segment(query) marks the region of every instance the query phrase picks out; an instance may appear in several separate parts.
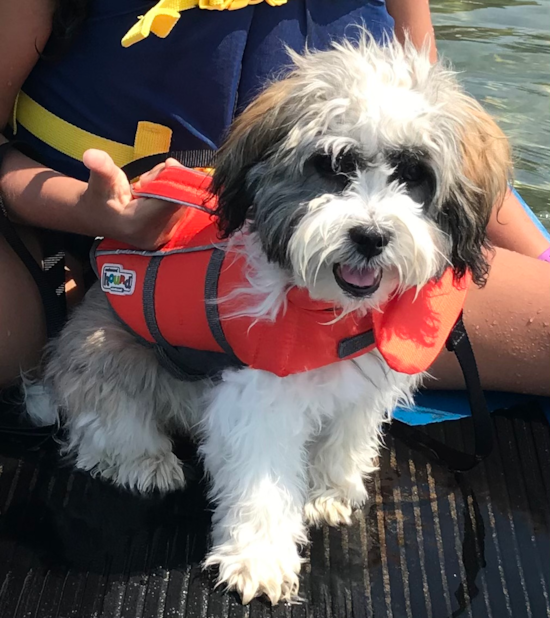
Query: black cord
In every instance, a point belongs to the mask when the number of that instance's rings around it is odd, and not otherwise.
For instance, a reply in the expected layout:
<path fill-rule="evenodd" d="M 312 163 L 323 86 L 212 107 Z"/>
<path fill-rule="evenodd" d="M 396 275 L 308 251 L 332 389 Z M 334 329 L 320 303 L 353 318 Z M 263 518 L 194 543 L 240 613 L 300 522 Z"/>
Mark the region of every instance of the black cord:
<path fill-rule="evenodd" d="M 454 352 L 457 357 L 465 380 L 474 431 L 474 446 L 473 453 L 469 453 L 453 448 L 417 429 L 398 421 L 393 421 L 390 430 L 392 434 L 411 448 L 422 451 L 430 458 L 446 466 L 453 471 L 462 472 L 470 470 L 490 454 L 493 446 L 493 425 L 486 403 L 472 347 L 461 315 L 457 321 L 447 341 L 447 349 Z"/>

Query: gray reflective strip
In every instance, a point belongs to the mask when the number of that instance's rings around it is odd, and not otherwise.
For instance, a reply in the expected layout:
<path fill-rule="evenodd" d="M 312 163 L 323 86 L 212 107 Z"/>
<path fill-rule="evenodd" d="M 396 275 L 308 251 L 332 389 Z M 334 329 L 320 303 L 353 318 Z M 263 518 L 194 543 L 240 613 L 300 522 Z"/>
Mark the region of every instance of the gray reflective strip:
<path fill-rule="evenodd" d="M 219 247 L 224 249 L 225 245 L 221 243 L 219 244 L 212 244 L 201 246 L 163 251 L 149 251 L 133 249 L 123 249 L 101 250 L 95 251 L 95 256 L 110 255 L 139 255 L 149 257 L 162 257 L 174 254 L 182 254 L 207 250 L 211 250 Z"/>
<path fill-rule="evenodd" d="M 93 270 L 95 274 L 98 279 L 100 278 L 98 271 L 95 257 L 98 253 L 97 248 L 104 239 L 101 237 L 95 239 L 90 250 L 89 255 L 90 262 Z"/>
<path fill-rule="evenodd" d="M 208 265 L 205 280 L 205 308 L 208 324 L 213 337 L 224 352 L 233 358 L 237 358 L 225 337 L 219 316 L 218 305 L 218 288 L 219 278 L 225 255 L 223 250 L 217 248 L 213 250 L 211 258 Z"/>
<path fill-rule="evenodd" d="M 209 214 L 215 214 L 214 209 L 209 208 L 205 206 L 199 205 L 168 197 L 156 194 L 152 194 L 132 191 L 134 197 L 142 197 L 156 199 L 163 201 L 177 204 L 183 206 L 194 208 L 201 211 L 205 212 Z"/>
<path fill-rule="evenodd" d="M 187 355 L 184 349 L 180 349 L 173 346 L 165 339 L 161 332 L 157 321 L 155 309 L 155 288 L 159 267 L 164 255 L 152 257 L 146 271 L 143 289 L 143 308 L 145 321 L 150 334 L 157 343 L 156 354 L 164 368 L 177 378 L 183 380 L 194 380 L 209 376 L 209 372 L 202 375 L 200 371 L 194 376 L 194 368 L 190 367 L 191 371 L 187 371 L 186 367 L 190 362 L 192 366 L 193 350 Z M 215 304 L 209 305 L 207 300 L 206 311 L 211 332 L 220 346 L 228 356 L 230 362 L 226 362 L 221 366 L 218 358 L 217 362 L 221 369 L 243 365 L 233 353 L 226 341 L 219 323 L 218 309 Z M 217 281 L 225 253 L 221 250 L 217 250 L 221 255 L 221 260 L 216 272 L 213 272 L 214 279 L 213 292 L 215 301 L 217 294 Z M 220 334 L 219 340 L 214 331 L 216 319 Z M 211 270 L 212 258 L 207 269 L 206 281 L 210 280 L 208 274 Z M 212 318 L 209 311 L 211 305 L 214 310 L 215 314 Z M 222 357 L 222 353 L 212 353 L 216 356 Z M 201 351 L 196 352 L 201 356 Z M 210 287 L 207 282 L 206 288 Z"/>
<path fill-rule="evenodd" d="M 159 267 L 162 260 L 162 256 L 156 256 L 151 259 L 146 271 L 143 289 L 143 305 L 145 321 L 151 335 L 158 345 L 155 347 L 155 351 L 161 365 L 175 377 L 181 380 L 186 379 L 186 372 L 179 367 L 175 359 L 178 355 L 177 351 L 163 336 L 159 328 L 156 317 L 155 308 L 155 292 L 156 280 Z"/>
<path fill-rule="evenodd" d="M 341 340 L 338 345 L 338 357 L 342 359 L 346 358 L 372 346 L 375 344 L 375 339 L 373 330 L 372 330 Z"/>
<path fill-rule="evenodd" d="M 159 267 L 163 257 L 153 257 L 148 265 L 143 286 L 143 308 L 145 321 L 148 329 L 154 340 L 162 346 L 170 348 L 172 347 L 163 336 L 159 328 L 156 317 L 155 308 L 155 294 L 156 278 Z"/>

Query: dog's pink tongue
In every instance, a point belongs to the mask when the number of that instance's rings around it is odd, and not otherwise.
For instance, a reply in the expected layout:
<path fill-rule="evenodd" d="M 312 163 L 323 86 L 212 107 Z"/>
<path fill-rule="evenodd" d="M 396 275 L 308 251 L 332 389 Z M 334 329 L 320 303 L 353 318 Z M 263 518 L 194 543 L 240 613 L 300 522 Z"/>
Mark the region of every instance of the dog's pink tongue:
<path fill-rule="evenodd" d="M 343 264 L 340 268 L 340 274 L 343 280 L 344 280 L 348 283 L 357 287 L 368 287 L 373 285 L 376 281 L 377 271 L 371 268 L 358 269 Z"/>

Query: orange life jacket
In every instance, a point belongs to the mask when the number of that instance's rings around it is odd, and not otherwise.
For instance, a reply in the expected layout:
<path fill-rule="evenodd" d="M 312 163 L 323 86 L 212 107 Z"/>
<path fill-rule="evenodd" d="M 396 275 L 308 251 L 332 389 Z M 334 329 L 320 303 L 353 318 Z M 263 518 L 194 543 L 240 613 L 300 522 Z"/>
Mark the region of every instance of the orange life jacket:
<path fill-rule="evenodd" d="M 165 366 L 180 378 L 191 379 L 216 376 L 225 368 L 246 366 L 271 372 L 281 377 L 315 369 L 361 355 L 377 347 L 390 367 L 399 372 L 414 374 L 426 371 L 442 349 L 462 310 L 470 278 L 469 274 L 458 281 L 449 268 L 439 280 L 430 282 L 418 292 L 412 289 L 390 300 L 383 309 L 363 316 L 353 312 L 337 320 L 340 309 L 330 304 L 312 300 L 305 289 L 294 287 L 287 292 L 286 304 L 273 321 L 248 317 L 232 317 L 251 298 L 227 298 L 233 289 L 246 287 L 246 257 L 237 251 L 227 251 L 227 245 L 220 241 L 216 219 L 211 210 L 215 205 L 209 192 L 210 176 L 186 168 L 172 167 L 164 170 L 154 181 L 133 186 L 135 196 L 156 197 L 183 204 L 182 215 L 171 240 L 157 251 L 143 251 L 107 238 L 96 243 L 93 257 L 101 286 L 117 316 L 143 341 L 155 348 Z"/>

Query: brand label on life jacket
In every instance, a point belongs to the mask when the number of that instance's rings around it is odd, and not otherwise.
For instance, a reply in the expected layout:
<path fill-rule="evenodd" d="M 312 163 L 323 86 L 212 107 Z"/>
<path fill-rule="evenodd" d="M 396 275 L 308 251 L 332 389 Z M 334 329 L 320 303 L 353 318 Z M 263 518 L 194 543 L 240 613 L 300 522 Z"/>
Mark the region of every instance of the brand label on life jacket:
<path fill-rule="evenodd" d="M 117 295 L 130 295 L 134 293 L 136 280 L 136 271 L 124 270 L 121 265 L 113 264 L 104 264 L 101 271 L 101 287 L 104 292 Z"/>

